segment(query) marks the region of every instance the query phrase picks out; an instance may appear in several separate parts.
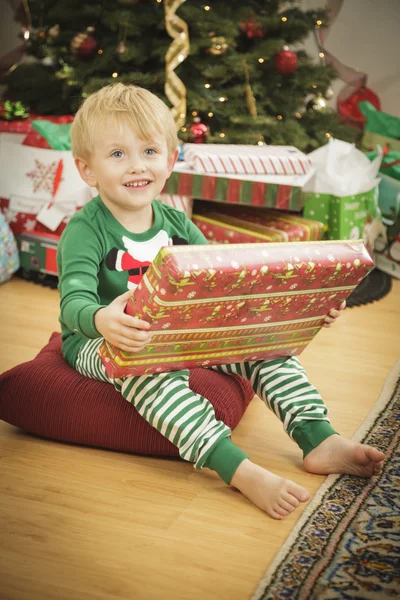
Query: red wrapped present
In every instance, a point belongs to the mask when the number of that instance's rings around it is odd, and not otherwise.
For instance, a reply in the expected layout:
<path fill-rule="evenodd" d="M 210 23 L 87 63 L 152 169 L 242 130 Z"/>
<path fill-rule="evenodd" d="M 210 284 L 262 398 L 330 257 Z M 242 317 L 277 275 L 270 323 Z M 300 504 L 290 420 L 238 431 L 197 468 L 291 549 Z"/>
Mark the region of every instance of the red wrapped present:
<path fill-rule="evenodd" d="M 74 117 L 73 115 L 52 116 L 40 115 L 36 115 L 31 113 L 30 117 L 26 119 L 18 119 L 9 121 L 0 119 L 0 132 L 9 133 L 25 134 L 29 134 L 33 130 L 32 125 L 32 120 L 46 120 L 50 121 L 54 123 L 63 124 L 69 123 L 73 121 Z"/>
<path fill-rule="evenodd" d="M 272 228 L 257 224 L 252 223 L 247 225 L 243 220 L 229 215 L 221 215 L 219 212 L 207 211 L 207 216 L 202 214 L 193 214 L 192 220 L 196 226 L 200 229 L 207 239 L 214 243 L 241 243 L 282 242 L 287 241 L 287 237 L 284 233 Z"/>
<path fill-rule="evenodd" d="M 312 172 L 302 175 L 278 175 L 214 174 L 194 172 L 186 163 L 177 163 L 165 185 L 163 193 L 176 194 L 221 203 L 273 208 L 286 211 L 300 211 L 303 206 L 302 189 L 310 177 Z"/>
<path fill-rule="evenodd" d="M 156 199 L 163 204 L 165 204 L 183 212 L 191 219 L 193 207 L 193 199 L 187 196 L 184 196 L 172 194 L 160 194 Z"/>
<path fill-rule="evenodd" d="M 223 223 L 229 223 L 232 217 L 241 223 L 242 228 L 253 231 L 256 226 L 267 229 L 269 234 L 274 233 L 280 236 L 270 241 L 316 241 L 321 239 L 323 234 L 324 226 L 322 222 L 307 219 L 297 214 L 286 213 L 273 210 L 238 206 L 219 205 L 212 210 L 213 218 L 218 220 Z M 209 203 L 196 201 L 195 213 L 209 217 L 211 213 Z M 228 231 L 228 237 L 221 238 L 217 241 L 224 242 L 230 242 L 230 236 Z"/>
<path fill-rule="evenodd" d="M 373 262 L 361 241 L 323 241 L 299 243 L 174 246 L 163 248 L 150 266 L 127 306 L 127 313 L 150 322 L 153 338 L 143 352 L 131 354 L 123 351 L 104 341 L 100 347 L 100 356 L 110 377 L 116 378 L 124 376 L 274 357 L 300 354 L 320 329 L 325 317 L 333 307 L 337 309 L 373 266 Z"/>

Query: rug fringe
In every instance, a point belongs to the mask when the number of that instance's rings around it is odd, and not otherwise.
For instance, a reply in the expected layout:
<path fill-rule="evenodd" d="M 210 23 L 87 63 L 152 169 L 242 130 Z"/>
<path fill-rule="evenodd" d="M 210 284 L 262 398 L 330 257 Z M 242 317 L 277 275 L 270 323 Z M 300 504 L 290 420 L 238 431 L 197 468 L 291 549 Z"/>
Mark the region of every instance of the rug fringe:
<path fill-rule="evenodd" d="M 260 600 L 271 580 L 274 573 L 280 564 L 285 558 L 299 533 L 307 520 L 319 504 L 321 499 L 327 491 L 336 481 L 342 475 L 329 475 L 321 485 L 304 511 L 283 545 L 278 552 L 256 589 L 250 600 Z M 386 379 L 377 400 L 364 421 L 351 438 L 355 441 L 359 441 L 363 440 L 379 415 L 390 401 L 396 388 L 400 375 L 400 359 L 398 359 Z"/>

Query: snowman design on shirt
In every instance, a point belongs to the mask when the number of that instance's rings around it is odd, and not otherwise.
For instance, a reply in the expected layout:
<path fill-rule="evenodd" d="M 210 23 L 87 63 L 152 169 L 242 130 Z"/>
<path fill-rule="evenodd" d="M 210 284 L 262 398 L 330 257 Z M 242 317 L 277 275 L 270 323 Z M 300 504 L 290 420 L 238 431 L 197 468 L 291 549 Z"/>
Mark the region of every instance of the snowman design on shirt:
<path fill-rule="evenodd" d="M 108 252 L 105 258 L 105 264 L 108 269 L 128 273 L 127 290 L 135 290 L 139 284 L 143 276 L 161 248 L 167 246 L 188 244 L 188 241 L 175 235 L 170 238 L 165 230 L 161 230 L 152 239 L 142 242 L 134 241 L 125 236 L 121 237 L 125 249 L 121 250 L 115 247 Z"/>

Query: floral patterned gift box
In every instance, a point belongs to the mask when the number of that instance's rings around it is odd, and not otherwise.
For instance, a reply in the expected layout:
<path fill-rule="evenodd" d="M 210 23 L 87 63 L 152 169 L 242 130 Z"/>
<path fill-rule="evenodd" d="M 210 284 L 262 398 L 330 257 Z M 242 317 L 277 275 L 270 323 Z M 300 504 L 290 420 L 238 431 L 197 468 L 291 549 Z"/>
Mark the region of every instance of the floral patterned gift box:
<path fill-rule="evenodd" d="M 127 307 L 127 313 L 150 322 L 154 333 L 151 341 L 142 352 L 129 354 L 104 341 L 100 348 L 100 355 L 109 376 L 116 378 L 124 376 L 235 362 L 261 358 L 300 354 L 321 328 L 325 315 L 333 308 L 337 308 L 373 267 L 373 262 L 361 241 L 267 243 L 164 247 L 159 253 L 145 274 Z"/>

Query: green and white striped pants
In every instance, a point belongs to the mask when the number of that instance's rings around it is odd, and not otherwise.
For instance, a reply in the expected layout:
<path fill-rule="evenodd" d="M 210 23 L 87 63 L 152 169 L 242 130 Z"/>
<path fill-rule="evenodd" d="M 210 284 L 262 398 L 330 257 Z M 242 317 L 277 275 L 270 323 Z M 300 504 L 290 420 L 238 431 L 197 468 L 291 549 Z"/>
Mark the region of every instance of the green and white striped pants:
<path fill-rule="evenodd" d="M 211 451 L 219 441 L 231 435 L 231 430 L 221 421 L 217 420 L 212 404 L 205 398 L 189 389 L 189 370 L 173 371 L 149 375 L 110 379 L 98 355 L 98 349 L 103 339 L 94 339 L 85 343 L 80 350 L 75 367 L 77 371 L 89 378 L 112 383 L 127 401 L 131 403 L 146 421 L 177 447 L 182 458 L 195 464 L 196 468 L 201 469 Z M 228 364 L 210 367 L 215 370 L 227 374 L 240 375 L 249 380 L 255 392 L 278 417 L 281 421 L 284 429 L 306 453 L 334 432 L 329 424 L 328 411 L 318 392 L 309 382 L 303 368 L 296 357 L 286 357 L 277 359 Z M 315 434 L 315 425 L 320 425 L 320 431 Z"/>

